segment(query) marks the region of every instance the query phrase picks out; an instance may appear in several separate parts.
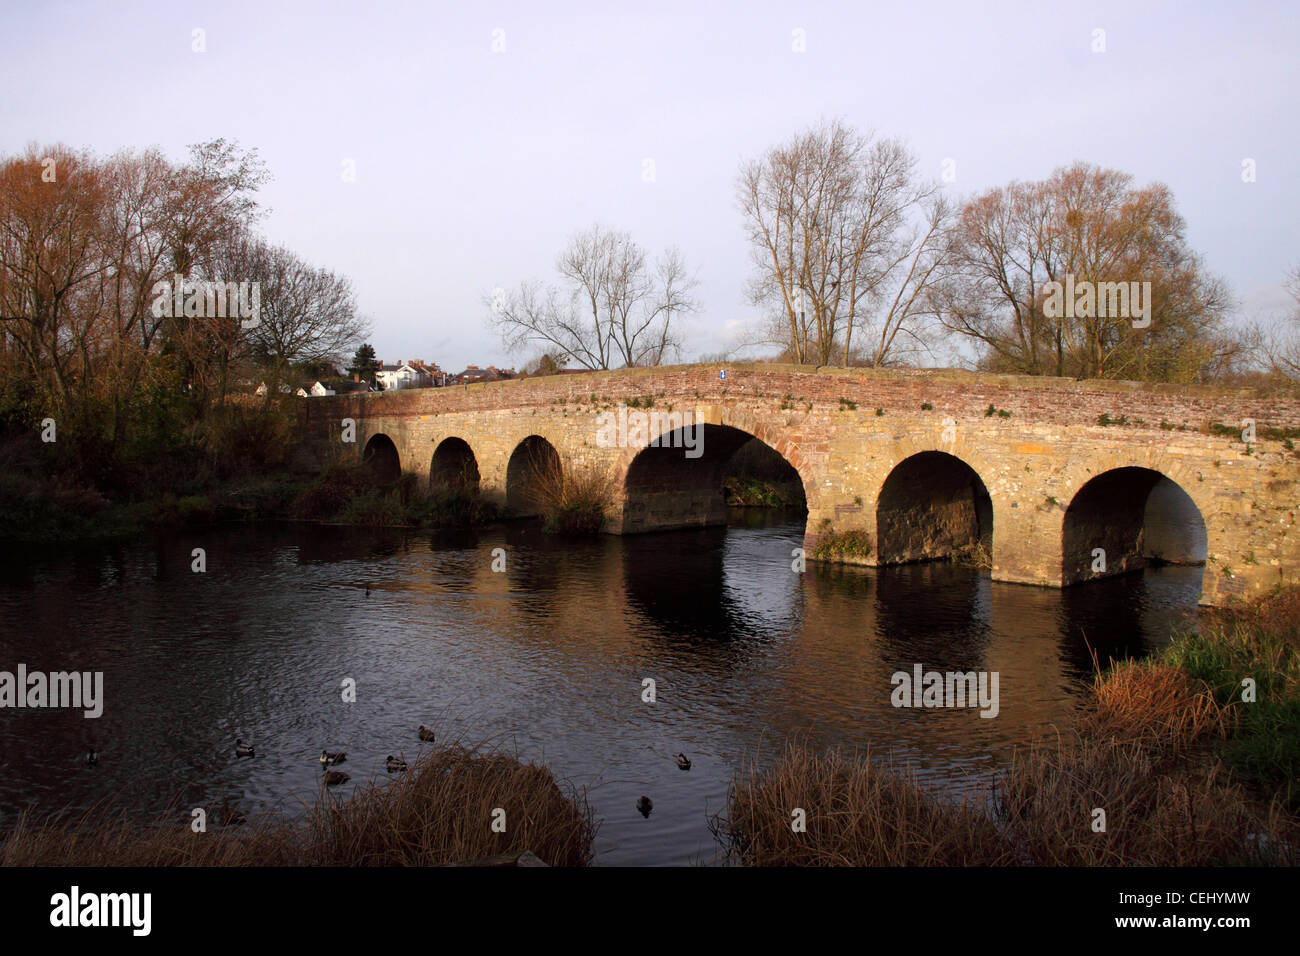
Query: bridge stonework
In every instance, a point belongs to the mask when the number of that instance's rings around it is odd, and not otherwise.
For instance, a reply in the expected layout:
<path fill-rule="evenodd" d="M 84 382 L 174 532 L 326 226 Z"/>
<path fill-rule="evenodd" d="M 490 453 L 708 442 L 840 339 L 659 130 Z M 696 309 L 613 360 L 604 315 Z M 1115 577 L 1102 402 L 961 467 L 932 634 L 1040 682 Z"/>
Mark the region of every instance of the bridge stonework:
<path fill-rule="evenodd" d="M 476 385 L 301 400 L 302 448 L 314 468 L 332 458 L 358 456 L 372 436 L 384 434 L 395 444 L 402 468 L 428 479 L 434 450 L 447 438 L 461 438 L 474 452 L 483 495 L 504 504 L 512 455 L 528 436 L 540 436 L 554 447 L 565 470 L 595 468 L 613 472 L 618 495 L 608 528 L 615 533 L 714 524 L 725 516 L 720 489 L 721 464 L 750 435 L 782 454 L 802 478 L 808 509 L 805 544 L 808 554 L 824 536 L 854 530 L 877 543 L 879 518 L 904 539 L 851 560 L 864 564 L 927 556 L 926 549 L 972 518 L 961 470 L 938 476 L 934 454 L 911 463 L 887 492 L 887 481 L 899 465 L 918 454 L 940 452 L 968 465 L 988 492 L 993 580 L 1058 587 L 1089 577 L 1094 546 L 1108 547 L 1109 574 L 1142 565 L 1141 519 L 1148 494 L 1162 475 L 1180 487 L 1200 511 L 1207 539 L 1201 603 L 1222 604 L 1300 578 L 1300 456 L 1286 439 L 1261 437 L 1252 445 L 1212 424 L 1239 430 L 1251 418 L 1258 432 L 1300 426 L 1300 394 L 1268 395 L 1251 390 L 977 374 L 954 371 L 822 369 L 756 363 L 697 365 L 542 377 Z M 691 460 L 680 450 L 600 447 L 597 414 L 634 404 L 655 413 L 689 413 L 707 424 L 702 458 Z M 342 422 L 356 421 L 356 443 L 341 442 Z M 639 454 L 643 456 L 634 480 L 628 477 Z"/>

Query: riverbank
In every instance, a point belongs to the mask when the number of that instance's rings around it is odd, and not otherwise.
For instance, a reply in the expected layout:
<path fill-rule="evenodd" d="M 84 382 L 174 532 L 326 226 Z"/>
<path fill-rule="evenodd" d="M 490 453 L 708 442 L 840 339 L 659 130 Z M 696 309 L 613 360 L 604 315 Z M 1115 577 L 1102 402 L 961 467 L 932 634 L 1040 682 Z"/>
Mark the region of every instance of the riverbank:
<path fill-rule="evenodd" d="M 751 764 L 735 781 L 727 807 L 710 825 L 732 864 L 755 866 L 853 865 L 858 866 L 1169 866 L 1298 865 L 1300 856 L 1300 588 L 1290 588 L 1246 606 L 1212 615 L 1197 634 L 1180 634 L 1157 658 L 1123 662 L 1096 677 L 1077 723 L 1056 741 L 1041 741 L 1018 750 L 981 805 L 971 801 L 956 805 L 935 800 L 907 771 L 873 759 L 869 753 L 816 752 L 801 742 L 790 743 L 769 765 Z"/>
<path fill-rule="evenodd" d="M 550 866 L 585 866 L 591 862 L 597 825 L 582 791 L 563 791 L 548 769 L 523 762 L 515 754 L 442 745 L 423 750 L 406 771 L 384 782 L 360 787 L 348 799 L 336 800 L 323 784 L 319 799 L 301 820 L 264 819 L 247 821 L 235 807 L 204 807 L 200 830 L 195 808 L 176 807 L 157 825 L 145 828 L 94 809 L 71 821 L 22 815 L 0 845 L 0 866 L 428 866 L 460 863 L 529 852 Z"/>
<path fill-rule="evenodd" d="M 367 469 L 359 464 L 337 465 L 314 477 L 281 471 L 219 483 L 187 483 L 172 491 L 146 497 L 112 500 L 91 489 L 7 473 L 0 474 L 0 540 L 21 544 L 54 544 L 101 543 L 130 538 L 152 530 L 183 529 L 192 530 L 224 524 L 294 520 L 358 526 L 411 528 L 484 525 L 502 518 L 501 510 L 472 493 L 456 489 L 432 491 L 421 487 L 415 475 L 404 475 L 395 485 L 377 486 Z"/>

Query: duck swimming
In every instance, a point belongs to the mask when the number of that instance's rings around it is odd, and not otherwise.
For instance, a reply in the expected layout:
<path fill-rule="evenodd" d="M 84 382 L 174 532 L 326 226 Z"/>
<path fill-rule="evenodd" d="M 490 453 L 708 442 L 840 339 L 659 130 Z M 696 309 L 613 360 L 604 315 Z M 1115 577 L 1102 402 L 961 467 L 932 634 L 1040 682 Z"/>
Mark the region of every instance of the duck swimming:
<path fill-rule="evenodd" d="M 245 744 L 241 739 L 237 739 L 236 746 L 236 753 L 237 757 L 251 757 L 255 755 L 254 745 L 250 744 Z"/>
<path fill-rule="evenodd" d="M 323 781 L 326 786 L 333 786 L 345 783 L 350 779 L 349 775 L 344 772 L 333 770 L 327 770 L 324 775 Z"/>
<path fill-rule="evenodd" d="M 424 725 L 420 725 L 418 732 L 418 736 L 421 741 L 428 742 L 434 742 L 435 738 L 434 731 L 425 727 Z"/>
<path fill-rule="evenodd" d="M 327 767 L 336 764 L 346 761 L 346 754 L 344 751 L 330 752 L 322 750 L 319 761 L 323 767 Z"/>
<path fill-rule="evenodd" d="M 684 771 L 689 771 L 691 768 L 691 761 L 683 754 L 679 753 L 675 758 L 678 768 Z"/>
<path fill-rule="evenodd" d="M 653 808 L 653 804 L 650 798 L 643 795 L 637 800 L 636 809 L 647 819 Z"/>
<path fill-rule="evenodd" d="M 386 762 L 386 768 L 389 773 L 402 772 L 408 770 L 408 765 L 405 760 L 389 755 Z"/>

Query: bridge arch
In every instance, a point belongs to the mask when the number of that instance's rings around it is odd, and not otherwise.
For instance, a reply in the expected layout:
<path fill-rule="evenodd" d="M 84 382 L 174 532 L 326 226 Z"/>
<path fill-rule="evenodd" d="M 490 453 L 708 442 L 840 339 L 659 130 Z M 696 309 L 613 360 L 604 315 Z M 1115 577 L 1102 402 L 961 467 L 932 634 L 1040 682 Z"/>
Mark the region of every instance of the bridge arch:
<path fill-rule="evenodd" d="M 1137 466 L 1124 466 L 1102 472 L 1081 485 L 1065 510 L 1062 533 L 1062 585 L 1067 585 L 1142 569 L 1150 562 L 1204 566 L 1208 550 L 1208 531 L 1203 511 L 1182 486 L 1158 470 Z"/>
<path fill-rule="evenodd" d="M 961 554 L 971 555 L 982 550 L 985 559 L 991 556 L 993 540 L 993 511 L 992 500 L 984 481 L 972 466 L 954 455 L 942 451 L 928 450 L 909 455 L 892 469 L 881 486 L 876 505 L 876 547 L 878 564 L 896 564 L 949 558 Z"/>
<path fill-rule="evenodd" d="M 383 433 L 375 433 L 368 439 L 362 454 L 362 462 L 371 472 L 376 482 L 384 485 L 396 483 L 401 475 L 401 465 L 400 458 L 396 445 L 388 435 Z"/>
<path fill-rule="evenodd" d="M 725 525 L 728 516 L 724 482 L 729 464 L 739 451 L 756 440 L 787 466 L 806 508 L 806 484 L 787 448 L 774 445 L 755 428 L 751 431 L 740 424 L 694 423 L 673 428 L 671 422 L 639 448 L 630 449 L 624 472 L 622 520 L 621 529 L 623 534 Z"/>
<path fill-rule="evenodd" d="M 432 457 L 429 478 L 429 487 L 433 490 L 478 492 L 480 484 L 480 475 L 477 459 L 470 445 L 463 439 L 455 436 L 445 438 L 438 444 Z"/>
<path fill-rule="evenodd" d="M 520 516 L 536 516 L 540 511 L 541 489 L 547 484 L 563 480 L 563 468 L 559 454 L 554 445 L 548 439 L 532 433 L 517 444 L 508 461 L 506 471 L 506 506 Z"/>

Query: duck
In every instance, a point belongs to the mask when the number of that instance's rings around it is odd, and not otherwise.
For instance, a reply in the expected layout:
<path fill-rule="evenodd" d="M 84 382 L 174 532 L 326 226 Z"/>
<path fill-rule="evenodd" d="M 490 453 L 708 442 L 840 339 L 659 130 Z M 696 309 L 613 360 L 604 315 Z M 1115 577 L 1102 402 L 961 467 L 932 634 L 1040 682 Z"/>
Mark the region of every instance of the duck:
<path fill-rule="evenodd" d="M 691 761 L 683 753 L 678 753 L 675 758 L 678 767 L 683 771 L 689 771 L 691 768 Z"/>
<path fill-rule="evenodd" d="M 319 761 L 323 767 L 326 767 L 344 762 L 347 754 L 343 751 L 333 752 L 329 752 L 323 749 L 320 756 Z"/>
<path fill-rule="evenodd" d="M 219 825 L 224 826 L 240 826 L 247 823 L 247 817 L 235 807 L 224 804 L 217 809 L 217 816 Z"/>
<path fill-rule="evenodd" d="M 241 739 L 237 739 L 236 744 L 236 753 L 237 757 L 251 757 L 255 755 L 254 745 L 250 744 L 245 744 Z"/>
<path fill-rule="evenodd" d="M 90 748 L 86 760 L 87 766 L 95 766 L 99 762 L 99 758 L 94 748 Z"/>
<path fill-rule="evenodd" d="M 401 772 L 408 770 L 408 765 L 405 760 L 392 755 L 388 755 L 386 763 L 388 773 Z"/>
<path fill-rule="evenodd" d="M 371 589 L 368 583 L 365 587 L 365 596 L 368 597 L 371 595 Z"/>
<path fill-rule="evenodd" d="M 636 808 L 644 817 L 648 818 L 653 808 L 653 803 L 649 797 L 642 795 L 637 801 Z"/>
<path fill-rule="evenodd" d="M 435 734 L 433 730 L 427 728 L 423 725 L 420 725 L 418 732 L 418 736 L 421 741 L 428 742 L 434 742 L 435 738 Z"/>
<path fill-rule="evenodd" d="M 332 786 L 342 784 L 348 781 L 350 778 L 348 774 L 344 772 L 333 770 L 326 770 L 323 777 L 323 781 L 326 786 Z"/>

